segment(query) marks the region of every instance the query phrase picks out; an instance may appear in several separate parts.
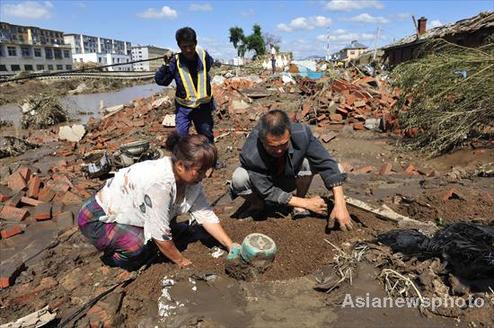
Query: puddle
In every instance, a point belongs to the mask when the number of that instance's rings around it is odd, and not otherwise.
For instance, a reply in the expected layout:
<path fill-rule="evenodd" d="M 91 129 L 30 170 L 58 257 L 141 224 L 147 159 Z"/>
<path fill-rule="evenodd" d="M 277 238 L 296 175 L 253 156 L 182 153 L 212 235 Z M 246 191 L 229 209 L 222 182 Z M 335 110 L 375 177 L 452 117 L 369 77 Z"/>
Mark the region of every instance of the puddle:
<path fill-rule="evenodd" d="M 163 91 L 166 88 L 153 84 L 139 85 L 115 91 L 109 92 L 67 96 L 61 97 L 61 102 L 68 111 L 71 118 L 78 118 L 82 124 L 86 123 L 89 117 L 93 116 L 97 118 L 101 116 L 99 111 L 101 102 L 106 107 L 127 103 L 136 98 L 143 97 L 147 97 Z M 0 120 L 11 121 L 17 126 L 20 124 L 21 112 L 18 105 L 14 103 L 4 105 L 0 106 Z M 87 114 L 81 115 L 80 111 Z"/>

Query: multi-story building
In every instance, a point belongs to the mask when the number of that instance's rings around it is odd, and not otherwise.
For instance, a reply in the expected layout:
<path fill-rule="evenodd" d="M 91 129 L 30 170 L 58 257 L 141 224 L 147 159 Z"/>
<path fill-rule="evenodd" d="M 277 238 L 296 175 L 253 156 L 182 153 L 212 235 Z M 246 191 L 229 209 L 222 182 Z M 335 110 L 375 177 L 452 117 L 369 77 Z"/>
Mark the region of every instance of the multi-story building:
<path fill-rule="evenodd" d="M 357 59 L 360 55 L 364 53 L 368 47 L 362 44 L 355 40 L 353 40 L 353 41 L 339 52 L 339 60 L 343 61 L 348 62 L 352 60 Z"/>
<path fill-rule="evenodd" d="M 131 51 L 132 57 L 132 61 L 143 60 L 158 57 L 162 57 L 168 49 L 148 45 L 146 46 L 142 46 L 138 45 L 133 47 Z M 162 64 L 162 60 L 152 60 L 154 61 L 149 61 L 137 63 L 133 64 L 135 71 L 154 71 L 158 69 Z"/>
<path fill-rule="evenodd" d="M 91 62 L 102 65 L 107 65 L 121 63 L 129 63 L 131 60 L 131 42 L 123 41 L 100 37 L 91 36 L 80 34 L 64 34 L 64 41 L 71 46 L 73 59 L 76 64 L 77 62 L 84 63 Z M 127 65 L 114 66 L 106 69 L 110 71 L 132 71 L 132 64 Z"/>
<path fill-rule="evenodd" d="M 70 47 L 64 43 L 63 32 L 39 28 L 39 27 L 15 25 L 4 22 L 0 22 L 0 74 L 11 74 L 23 71 L 56 71 L 71 70 L 73 65 Z"/>

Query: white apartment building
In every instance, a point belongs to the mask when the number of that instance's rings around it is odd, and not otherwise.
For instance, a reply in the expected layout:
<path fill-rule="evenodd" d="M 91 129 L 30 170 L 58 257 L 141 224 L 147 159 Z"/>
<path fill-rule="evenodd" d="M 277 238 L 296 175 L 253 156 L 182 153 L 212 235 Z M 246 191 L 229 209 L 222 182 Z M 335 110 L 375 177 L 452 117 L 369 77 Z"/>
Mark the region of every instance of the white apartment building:
<path fill-rule="evenodd" d="M 143 60 L 158 57 L 162 57 L 168 49 L 153 46 L 149 45 L 143 46 L 137 45 L 139 46 L 133 46 L 131 50 L 132 61 Z M 137 63 L 133 64 L 134 70 L 137 71 L 156 71 L 162 64 L 162 60 L 152 60 L 154 61 L 149 61 Z"/>
<path fill-rule="evenodd" d="M 58 71 L 71 70 L 73 65 L 70 46 L 64 44 L 63 33 L 64 32 L 44 29 L 38 27 L 15 25 L 4 22 L 0 22 L 0 74 L 10 75 L 22 71 L 32 72 L 33 71 Z"/>
<path fill-rule="evenodd" d="M 80 34 L 64 34 L 64 39 L 65 43 L 70 45 L 74 62 L 75 63 L 83 63 L 92 62 L 103 66 L 112 64 L 129 63 L 131 60 L 131 42 L 123 41 L 100 37 L 91 36 Z M 132 63 L 127 65 L 114 66 L 106 69 L 110 71 L 133 71 Z"/>

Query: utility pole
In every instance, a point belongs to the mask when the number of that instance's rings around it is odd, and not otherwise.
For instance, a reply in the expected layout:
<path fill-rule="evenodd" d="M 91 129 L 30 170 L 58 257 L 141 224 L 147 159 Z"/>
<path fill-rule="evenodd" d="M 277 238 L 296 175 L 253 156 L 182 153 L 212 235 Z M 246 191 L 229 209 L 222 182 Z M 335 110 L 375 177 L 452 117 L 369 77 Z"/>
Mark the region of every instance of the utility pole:
<path fill-rule="evenodd" d="M 377 60 L 376 59 L 377 53 L 377 46 L 380 36 L 381 28 L 379 25 L 377 28 L 375 41 L 374 48 L 373 61 Z"/>

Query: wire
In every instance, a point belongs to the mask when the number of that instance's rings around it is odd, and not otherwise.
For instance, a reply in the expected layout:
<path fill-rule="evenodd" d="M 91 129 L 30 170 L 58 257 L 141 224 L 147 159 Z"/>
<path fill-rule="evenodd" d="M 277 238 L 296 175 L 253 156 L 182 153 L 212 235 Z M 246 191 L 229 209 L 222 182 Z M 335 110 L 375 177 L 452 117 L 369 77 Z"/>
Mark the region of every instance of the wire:
<path fill-rule="evenodd" d="M 100 66 L 92 68 L 86 68 L 71 70 L 52 72 L 49 73 L 31 74 L 27 76 L 3 80 L 0 81 L 0 84 L 4 83 L 11 82 L 19 81 L 29 79 L 41 77 L 54 76 L 82 72 L 87 72 L 96 70 L 100 70 L 105 68 L 117 66 L 128 65 L 136 63 L 151 61 L 158 60 L 162 60 L 164 57 L 153 57 L 153 58 L 138 60 L 130 62 L 112 64 L 108 65 Z"/>

